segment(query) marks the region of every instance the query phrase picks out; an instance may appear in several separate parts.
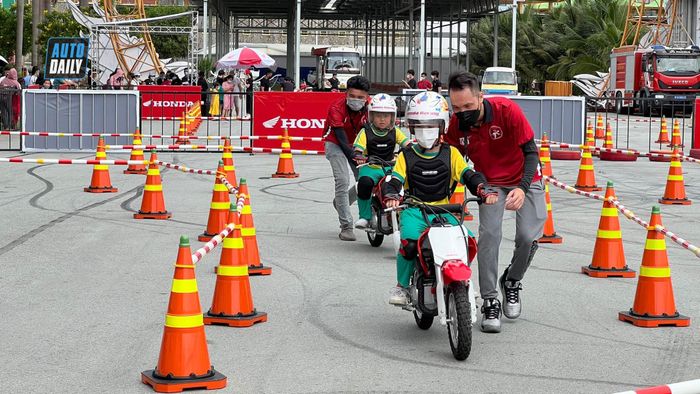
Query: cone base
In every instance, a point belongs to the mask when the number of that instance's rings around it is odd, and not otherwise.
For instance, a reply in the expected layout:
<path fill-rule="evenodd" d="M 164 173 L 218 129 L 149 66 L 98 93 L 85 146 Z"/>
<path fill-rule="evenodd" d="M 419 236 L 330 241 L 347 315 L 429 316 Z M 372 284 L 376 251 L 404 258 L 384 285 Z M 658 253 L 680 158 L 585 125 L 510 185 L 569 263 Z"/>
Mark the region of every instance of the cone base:
<path fill-rule="evenodd" d="M 550 150 L 550 158 L 554 160 L 580 160 L 581 155 L 580 151 L 562 150 Z"/>
<path fill-rule="evenodd" d="M 690 325 L 690 318 L 679 314 L 676 316 L 665 316 L 649 317 L 634 315 L 630 310 L 625 312 L 619 312 L 618 317 L 620 321 L 628 322 L 636 326 L 650 328 L 664 326 L 686 327 Z"/>
<path fill-rule="evenodd" d="M 675 145 L 669 142 L 666 146 L 670 148 L 673 148 L 674 146 L 678 148 L 684 148 L 684 146 L 686 145 L 682 144 Z"/>
<path fill-rule="evenodd" d="M 672 142 L 668 140 L 659 140 L 661 139 L 654 141 L 654 143 L 661 144 L 669 144 Z"/>
<path fill-rule="evenodd" d="M 563 238 L 555 233 L 554 235 L 545 235 L 538 239 L 538 243 L 540 243 L 561 244 L 563 242 Z"/>
<path fill-rule="evenodd" d="M 271 175 L 272 178 L 296 178 L 300 176 L 300 174 L 296 173 L 276 173 Z"/>
<path fill-rule="evenodd" d="M 464 221 L 472 221 L 474 220 L 474 216 L 470 213 L 467 211 L 466 210 L 464 217 Z"/>
<path fill-rule="evenodd" d="M 614 152 L 600 151 L 599 156 L 600 160 L 607 161 L 637 161 L 637 154 L 632 154 L 620 153 Z M 631 150 L 636 153 L 636 150 Z"/>
<path fill-rule="evenodd" d="M 596 186 L 598 185 L 590 186 L 583 186 L 575 185 L 574 187 L 577 189 L 584 191 L 590 192 L 593 191 L 601 191 L 604 189 L 601 187 Z"/>
<path fill-rule="evenodd" d="M 149 219 L 162 220 L 166 220 L 172 217 L 172 213 L 170 212 L 165 212 L 145 213 L 140 211 L 138 212 L 133 215 L 135 219 Z"/>
<path fill-rule="evenodd" d="M 651 150 L 650 153 L 653 154 L 660 154 L 669 155 L 667 156 L 662 157 L 656 156 L 651 156 L 649 157 L 649 161 L 656 162 L 670 162 L 672 158 L 671 157 L 672 151 L 662 150 Z"/>
<path fill-rule="evenodd" d="M 110 186 L 109 187 L 99 188 L 88 187 L 84 188 L 84 192 L 95 193 L 114 193 L 118 192 L 118 189 Z"/>
<path fill-rule="evenodd" d="M 272 269 L 273 268 L 262 265 L 258 266 L 249 266 L 249 276 L 267 275 L 271 275 L 272 271 Z"/>
<path fill-rule="evenodd" d="M 154 391 L 167 393 L 182 392 L 183 390 L 198 389 L 215 390 L 225 388 L 227 384 L 227 377 L 213 369 L 212 370 L 214 375 L 206 378 L 186 379 L 165 379 L 154 377 L 154 370 L 149 370 L 141 372 L 141 382 L 152 387 Z"/>
<path fill-rule="evenodd" d="M 207 234 L 206 232 L 204 233 L 203 233 L 198 236 L 198 241 L 203 242 L 208 242 L 212 239 L 219 234 Z"/>
<path fill-rule="evenodd" d="M 636 276 L 636 272 L 630 269 L 626 266 L 621 269 L 607 269 L 597 268 L 590 265 L 581 267 L 581 272 L 591 277 L 598 278 L 620 277 L 623 278 L 633 278 Z"/>
<path fill-rule="evenodd" d="M 258 323 L 267 322 L 267 312 L 259 312 L 254 310 L 254 311 L 251 315 L 233 316 L 226 315 L 220 316 L 214 315 L 209 312 L 205 313 L 203 320 L 205 325 L 222 325 L 232 327 L 249 327 Z"/>
<path fill-rule="evenodd" d="M 670 199 L 662 198 L 657 201 L 660 203 L 666 205 L 691 205 L 692 201 L 688 199 Z"/>
<path fill-rule="evenodd" d="M 123 171 L 124 174 L 132 174 L 145 175 L 147 174 L 147 170 L 146 169 L 140 170 L 130 170 L 128 169 Z"/>

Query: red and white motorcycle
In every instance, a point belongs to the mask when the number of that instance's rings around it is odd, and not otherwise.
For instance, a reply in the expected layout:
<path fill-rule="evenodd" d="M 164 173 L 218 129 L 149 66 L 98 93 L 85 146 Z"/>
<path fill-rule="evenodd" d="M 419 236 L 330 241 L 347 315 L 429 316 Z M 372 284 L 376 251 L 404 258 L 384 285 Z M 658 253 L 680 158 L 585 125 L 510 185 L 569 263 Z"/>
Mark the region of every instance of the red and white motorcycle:
<path fill-rule="evenodd" d="M 388 208 L 384 212 L 391 212 L 408 207 L 416 207 L 420 209 L 428 226 L 418 239 L 418 248 L 417 265 L 411 280 L 409 291 L 411 301 L 403 309 L 412 311 L 418 327 L 425 330 L 430 328 L 435 317 L 439 318 L 440 324 L 447 327 L 452 353 L 457 360 L 465 360 L 471 352 L 472 338 L 472 325 L 476 322 L 477 316 L 474 288 L 471 279 L 472 272 L 470 265 L 477 253 L 477 242 L 463 224 L 465 208 L 468 202 L 478 202 L 481 198 L 469 198 L 462 204 L 431 205 L 417 202 L 409 198 L 401 205 L 396 208 Z M 453 225 L 439 215 L 430 220 L 428 215 L 448 213 L 459 216 L 458 225 Z M 398 233 L 398 226 L 393 229 Z"/>

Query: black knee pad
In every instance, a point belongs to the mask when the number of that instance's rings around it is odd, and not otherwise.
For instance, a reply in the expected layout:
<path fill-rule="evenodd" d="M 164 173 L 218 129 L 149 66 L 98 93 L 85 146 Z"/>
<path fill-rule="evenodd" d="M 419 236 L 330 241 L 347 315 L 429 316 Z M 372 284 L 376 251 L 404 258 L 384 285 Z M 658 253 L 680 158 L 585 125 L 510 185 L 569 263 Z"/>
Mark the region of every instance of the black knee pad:
<path fill-rule="evenodd" d="M 418 244 L 416 240 L 408 239 L 404 239 L 406 240 L 401 240 L 401 246 L 399 250 L 402 256 L 409 260 L 416 258 L 418 253 L 418 247 L 417 249 Z"/>
<path fill-rule="evenodd" d="M 370 198 L 372 194 L 372 190 L 374 186 L 373 180 L 370 177 L 364 176 L 360 177 L 358 181 L 357 194 L 360 199 L 366 200 Z"/>

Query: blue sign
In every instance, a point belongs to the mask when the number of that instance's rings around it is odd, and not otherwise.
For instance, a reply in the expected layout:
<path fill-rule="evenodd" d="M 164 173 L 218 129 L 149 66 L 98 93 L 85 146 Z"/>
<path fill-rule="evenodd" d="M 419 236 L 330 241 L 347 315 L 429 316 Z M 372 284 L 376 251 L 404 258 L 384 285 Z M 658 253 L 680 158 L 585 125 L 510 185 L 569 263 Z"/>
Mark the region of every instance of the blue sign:
<path fill-rule="evenodd" d="M 60 37 L 48 39 L 47 56 L 45 74 L 45 78 L 74 79 L 81 79 L 87 75 L 87 64 L 89 44 L 89 39 L 77 37 Z"/>

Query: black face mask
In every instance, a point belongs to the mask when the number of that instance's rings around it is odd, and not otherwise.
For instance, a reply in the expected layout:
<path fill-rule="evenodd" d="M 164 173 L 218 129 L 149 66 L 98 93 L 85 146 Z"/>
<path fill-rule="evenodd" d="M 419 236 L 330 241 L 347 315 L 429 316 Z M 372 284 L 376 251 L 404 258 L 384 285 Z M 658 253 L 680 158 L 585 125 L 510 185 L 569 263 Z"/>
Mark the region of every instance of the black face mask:
<path fill-rule="evenodd" d="M 465 132 L 470 130 L 470 128 L 476 124 L 480 115 L 480 109 L 476 108 L 478 109 L 472 110 L 468 110 L 460 112 L 455 113 L 456 116 L 459 122 L 458 126 L 460 130 L 465 131 Z"/>

